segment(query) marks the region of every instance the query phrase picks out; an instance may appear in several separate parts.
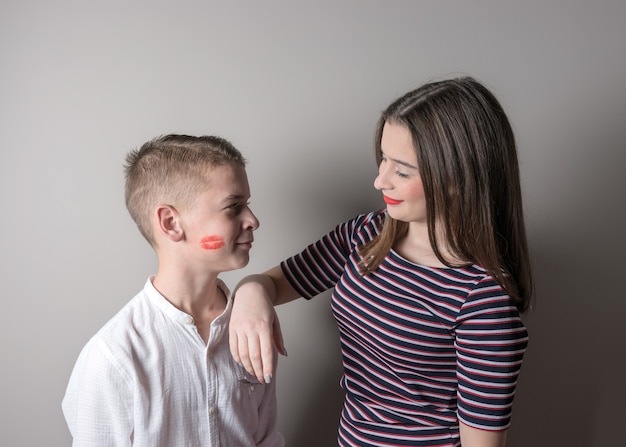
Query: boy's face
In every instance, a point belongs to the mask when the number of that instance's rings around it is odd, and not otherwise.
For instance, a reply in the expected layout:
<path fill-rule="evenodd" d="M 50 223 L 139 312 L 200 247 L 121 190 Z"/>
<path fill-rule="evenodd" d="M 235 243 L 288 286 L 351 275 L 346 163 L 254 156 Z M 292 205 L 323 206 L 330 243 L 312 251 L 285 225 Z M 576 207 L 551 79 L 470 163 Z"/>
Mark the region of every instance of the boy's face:
<path fill-rule="evenodd" d="M 208 271 L 219 272 L 242 268 L 247 265 L 253 240 L 253 231 L 258 228 L 259 222 L 248 206 L 250 191 L 245 168 L 237 164 L 229 164 L 212 168 L 207 174 L 210 178 L 210 188 L 199 195 L 193 207 L 181 215 L 190 260 Z"/>

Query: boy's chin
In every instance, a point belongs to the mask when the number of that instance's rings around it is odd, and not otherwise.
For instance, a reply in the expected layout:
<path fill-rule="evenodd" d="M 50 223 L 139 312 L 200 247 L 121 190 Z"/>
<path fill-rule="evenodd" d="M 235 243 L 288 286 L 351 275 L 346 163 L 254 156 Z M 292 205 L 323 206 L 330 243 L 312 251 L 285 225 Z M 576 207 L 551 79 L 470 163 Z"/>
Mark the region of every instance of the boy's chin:
<path fill-rule="evenodd" d="M 231 263 L 230 267 L 228 267 L 223 271 L 231 271 L 241 269 L 247 266 L 249 262 L 249 256 L 245 256 L 235 260 Z"/>

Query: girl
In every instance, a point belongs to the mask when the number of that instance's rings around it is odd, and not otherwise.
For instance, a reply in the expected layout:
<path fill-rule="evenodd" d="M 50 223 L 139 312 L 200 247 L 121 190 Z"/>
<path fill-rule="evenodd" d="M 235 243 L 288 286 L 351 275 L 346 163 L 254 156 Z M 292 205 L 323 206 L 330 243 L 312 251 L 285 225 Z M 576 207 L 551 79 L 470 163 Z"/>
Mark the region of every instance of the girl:
<path fill-rule="evenodd" d="M 512 129 L 498 100 L 482 85 L 470 77 L 431 82 L 398 98 L 383 112 L 377 127 L 375 146 L 379 172 L 373 184 L 382 194 L 387 209 L 360 215 L 344 223 L 302 251 L 263 274 L 246 277 L 238 286 L 231 324 L 231 350 L 235 359 L 260 378 L 271 379 L 273 360 L 271 327 L 278 349 L 285 353 L 273 306 L 302 297 L 309 299 L 332 287 L 332 308 L 340 333 L 344 372 L 341 383 L 345 396 L 338 437 L 339 446 L 504 446 L 510 421 L 514 393 L 528 338 L 519 314 L 528 308 L 533 288 L 524 225 L 516 147 Z"/>

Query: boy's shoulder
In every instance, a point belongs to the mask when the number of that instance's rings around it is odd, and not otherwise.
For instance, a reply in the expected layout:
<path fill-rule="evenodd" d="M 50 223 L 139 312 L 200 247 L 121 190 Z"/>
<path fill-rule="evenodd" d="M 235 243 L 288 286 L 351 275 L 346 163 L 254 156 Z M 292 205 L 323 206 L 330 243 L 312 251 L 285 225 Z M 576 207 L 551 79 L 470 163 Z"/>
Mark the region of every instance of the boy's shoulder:
<path fill-rule="evenodd" d="M 136 295 L 128 302 L 91 337 L 82 348 L 76 363 L 75 370 L 81 371 L 83 375 L 88 374 L 117 373 L 124 377 L 130 377 L 133 361 L 136 356 L 138 348 L 142 350 L 142 343 L 155 344 L 144 337 L 151 335 L 146 331 L 149 326 L 152 333 L 159 329 L 151 327 L 155 319 L 151 312 L 147 297 L 142 291 Z"/>
<path fill-rule="evenodd" d="M 108 320 L 94 335 L 91 339 L 101 339 L 111 341 L 124 338 L 129 333 L 137 330 L 138 327 L 147 325 L 152 318 L 153 309 L 149 299 L 143 290 L 133 297 Z"/>
<path fill-rule="evenodd" d="M 143 320 L 152 312 L 152 307 L 146 293 L 142 290 L 129 300 L 101 327 L 97 334 L 104 333 L 119 332 L 123 327 L 131 325 L 138 321 Z"/>

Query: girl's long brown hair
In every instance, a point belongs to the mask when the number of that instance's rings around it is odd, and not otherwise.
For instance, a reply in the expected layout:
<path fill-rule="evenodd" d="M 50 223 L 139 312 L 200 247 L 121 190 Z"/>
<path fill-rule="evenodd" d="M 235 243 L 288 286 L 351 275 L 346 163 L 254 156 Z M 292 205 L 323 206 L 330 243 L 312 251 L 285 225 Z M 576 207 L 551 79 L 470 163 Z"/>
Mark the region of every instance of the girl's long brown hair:
<path fill-rule="evenodd" d="M 411 133 L 426 198 L 427 220 L 430 241 L 437 258 L 448 267 L 456 267 L 443 257 L 437 236 L 443 236 L 446 245 L 463 263 L 480 265 L 504 288 L 521 312 L 528 310 L 533 294 L 533 284 L 524 221 L 516 144 L 511 126 L 503 109 L 493 94 L 475 79 L 463 77 L 429 83 L 398 98 L 383 112 L 377 126 L 375 148 L 377 164 L 381 162 L 381 141 L 383 125 L 388 122 L 405 126 Z M 408 223 L 399 221 L 387 216 L 379 236 L 360 249 L 362 274 L 366 274 L 376 269 L 390 250 L 408 232 Z"/>

